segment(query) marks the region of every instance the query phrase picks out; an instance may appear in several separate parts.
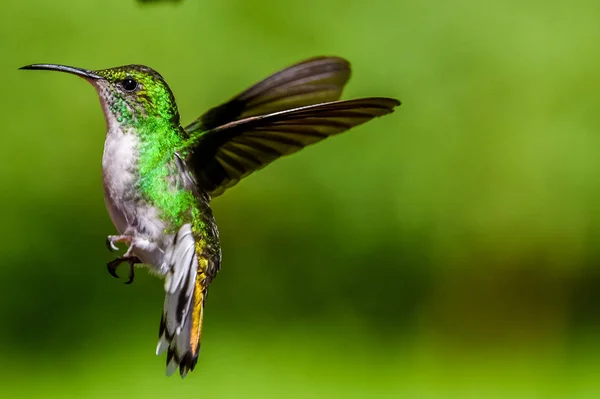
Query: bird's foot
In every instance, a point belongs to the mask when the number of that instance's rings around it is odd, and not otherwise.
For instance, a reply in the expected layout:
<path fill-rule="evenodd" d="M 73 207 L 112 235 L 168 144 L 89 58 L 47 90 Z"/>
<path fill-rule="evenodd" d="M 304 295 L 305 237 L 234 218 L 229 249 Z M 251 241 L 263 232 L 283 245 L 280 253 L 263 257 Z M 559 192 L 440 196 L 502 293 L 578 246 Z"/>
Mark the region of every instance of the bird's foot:
<path fill-rule="evenodd" d="M 116 251 L 119 249 L 116 245 L 116 243 L 124 243 L 128 245 L 131 245 L 132 239 L 132 237 L 127 235 L 109 235 L 106 239 L 106 245 L 108 249 L 112 252 L 112 251 Z"/>
<path fill-rule="evenodd" d="M 136 256 L 122 256 L 124 257 L 119 257 L 107 263 L 107 268 L 109 273 L 115 278 L 119 278 L 116 272 L 117 268 L 121 263 L 125 262 L 129 263 L 130 268 L 128 281 L 124 284 L 131 284 L 134 279 L 134 265 L 142 263 L 140 259 Z"/>

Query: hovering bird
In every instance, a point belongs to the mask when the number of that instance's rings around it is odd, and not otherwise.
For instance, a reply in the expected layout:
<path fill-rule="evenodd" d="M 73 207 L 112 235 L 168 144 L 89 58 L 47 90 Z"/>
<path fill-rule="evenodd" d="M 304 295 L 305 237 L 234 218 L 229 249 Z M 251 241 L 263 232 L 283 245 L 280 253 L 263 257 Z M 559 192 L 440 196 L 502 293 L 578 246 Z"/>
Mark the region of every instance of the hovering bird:
<path fill-rule="evenodd" d="M 118 233 L 106 237 L 109 250 L 117 250 L 117 243 L 129 246 L 125 253 L 107 264 L 109 272 L 117 278 L 116 269 L 122 263 L 129 263 L 129 284 L 134 280 L 134 265 L 143 264 L 165 279 L 166 296 L 160 326 L 157 354 L 167 351 L 167 376 L 178 368 L 182 377 L 195 368 L 199 353 L 207 288 L 221 267 L 221 253 L 218 229 L 210 207 L 211 198 L 219 195 L 248 175 L 277 159 L 377 117 L 391 113 L 400 103 L 397 99 L 377 97 L 338 101 L 351 73 L 349 62 L 339 57 L 316 57 L 298 63 L 270 76 L 228 101 L 210 110 L 184 128 L 180 123 L 180 117 L 172 91 L 159 73 L 144 65 L 128 65 L 109 69 L 91 70 L 53 64 L 32 64 L 20 69 L 62 71 L 82 77 L 93 85 L 99 96 L 107 127 L 102 163 L 104 194 L 107 210 Z"/>

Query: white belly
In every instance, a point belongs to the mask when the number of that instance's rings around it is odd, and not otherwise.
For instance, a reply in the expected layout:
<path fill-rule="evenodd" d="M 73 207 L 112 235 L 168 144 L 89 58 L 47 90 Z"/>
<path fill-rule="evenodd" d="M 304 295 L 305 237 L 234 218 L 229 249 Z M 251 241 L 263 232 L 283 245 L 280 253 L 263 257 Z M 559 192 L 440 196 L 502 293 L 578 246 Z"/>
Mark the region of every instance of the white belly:
<path fill-rule="evenodd" d="M 141 200 L 137 188 L 138 177 L 137 172 L 138 149 L 139 141 L 137 135 L 130 133 L 125 133 L 119 130 L 112 130 L 107 133 L 102 161 L 105 204 L 112 221 L 119 234 L 135 237 L 139 244 L 148 243 L 147 245 L 137 245 L 136 254 L 146 264 L 152 265 L 159 269 L 162 267 L 165 248 L 173 239 L 164 233 L 166 225 L 160 218 L 158 209 Z"/>
<path fill-rule="evenodd" d="M 135 220 L 135 210 L 132 206 L 132 196 L 134 193 L 137 177 L 135 172 L 138 155 L 137 154 L 137 147 L 139 143 L 136 134 L 126 134 L 119 130 L 108 132 L 106 139 L 102 161 L 104 193 L 106 206 L 113 223 L 120 234 L 124 234 L 127 229 Z"/>

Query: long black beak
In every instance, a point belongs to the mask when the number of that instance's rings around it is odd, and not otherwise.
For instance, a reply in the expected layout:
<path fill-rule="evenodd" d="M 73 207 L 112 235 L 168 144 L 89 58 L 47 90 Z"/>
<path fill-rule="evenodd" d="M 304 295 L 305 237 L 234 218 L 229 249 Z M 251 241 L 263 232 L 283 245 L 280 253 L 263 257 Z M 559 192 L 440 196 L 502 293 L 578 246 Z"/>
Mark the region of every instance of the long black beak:
<path fill-rule="evenodd" d="M 62 65 L 54 64 L 34 64 L 30 65 L 24 66 L 18 69 L 25 70 L 52 70 L 64 72 L 77 75 L 85 78 L 92 79 L 102 79 L 103 77 L 89 70 Z"/>

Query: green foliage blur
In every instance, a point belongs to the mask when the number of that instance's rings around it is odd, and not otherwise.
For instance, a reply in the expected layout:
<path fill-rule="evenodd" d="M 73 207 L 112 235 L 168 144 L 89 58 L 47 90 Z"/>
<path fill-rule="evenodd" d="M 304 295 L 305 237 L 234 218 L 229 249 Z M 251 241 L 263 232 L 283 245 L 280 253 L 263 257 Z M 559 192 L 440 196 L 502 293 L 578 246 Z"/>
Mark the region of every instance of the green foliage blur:
<path fill-rule="evenodd" d="M 558 1 L 394 0 L 188 0 L 147 4 L 132 0 L 5 0 L 0 7 L 0 87 L 2 204 L 0 306 L 0 397 L 50 398 L 528 398 L 600 398 L 600 59 L 600 2 L 593 0 Z M 223 269 L 211 287 L 207 305 L 202 353 L 195 371 L 185 379 L 164 377 L 164 357 L 154 356 L 163 298 L 162 282 L 140 269 L 131 287 L 109 276 L 104 265 L 113 257 L 103 245 L 106 235 L 115 233 L 103 204 L 100 164 L 105 125 L 95 92 L 85 81 L 62 73 L 16 70 L 29 63 L 58 63 L 94 69 L 133 63 L 148 64 L 162 73 L 176 95 L 184 123 L 275 71 L 304 58 L 322 54 L 341 55 L 353 63 L 353 77 L 343 97 L 388 96 L 400 98 L 404 104 L 394 113 L 284 159 L 251 176 L 213 202 L 223 247 Z"/>

